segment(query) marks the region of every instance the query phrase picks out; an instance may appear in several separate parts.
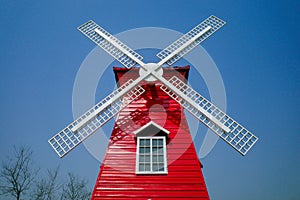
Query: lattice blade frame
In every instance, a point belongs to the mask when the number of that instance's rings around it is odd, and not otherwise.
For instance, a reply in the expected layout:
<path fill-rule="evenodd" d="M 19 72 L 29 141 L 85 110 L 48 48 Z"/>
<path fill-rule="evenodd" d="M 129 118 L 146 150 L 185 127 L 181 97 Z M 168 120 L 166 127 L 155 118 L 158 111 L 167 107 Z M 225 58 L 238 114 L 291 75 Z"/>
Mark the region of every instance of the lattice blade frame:
<path fill-rule="evenodd" d="M 205 40 L 215 32 L 220 29 L 220 28 L 226 24 L 226 22 L 212 15 L 198 25 L 194 28 L 184 35 L 167 47 L 158 53 L 156 56 L 163 60 L 167 58 L 168 58 L 165 63 L 169 65 L 173 64 Z M 202 34 L 198 34 L 201 33 L 202 31 Z"/>
<path fill-rule="evenodd" d="M 200 121 L 216 134 L 241 154 L 244 155 L 248 152 L 257 141 L 259 137 L 257 137 L 241 125 L 202 96 L 178 78 L 178 77 L 174 76 L 167 80 L 182 94 L 180 95 L 170 88 L 164 85 L 163 84 L 160 88 L 180 104 Z M 203 109 L 217 120 L 224 126 L 228 127 L 229 132 L 224 131 L 220 126 L 216 124 L 203 113 L 199 110 L 200 106 Z M 198 107 L 195 107 L 191 102 L 197 103 Z"/>
<path fill-rule="evenodd" d="M 138 98 L 141 94 L 145 92 L 145 89 L 138 85 L 132 89 L 123 96 L 116 99 L 114 97 L 123 90 L 131 84 L 132 84 L 133 80 L 131 79 L 98 103 L 93 107 L 61 131 L 48 140 L 48 141 L 55 151 L 60 157 L 64 156 L 92 134 L 98 129 L 111 119 L 121 110 L 134 100 Z M 82 124 L 79 126 L 77 125 Z"/>
<path fill-rule="evenodd" d="M 127 68 L 130 68 L 137 64 L 143 65 L 143 57 L 117 39 L 104 29 L 94 22 L 95 21 L 90 20 L 77 28 L 77 29 L 103 49 Z"/>

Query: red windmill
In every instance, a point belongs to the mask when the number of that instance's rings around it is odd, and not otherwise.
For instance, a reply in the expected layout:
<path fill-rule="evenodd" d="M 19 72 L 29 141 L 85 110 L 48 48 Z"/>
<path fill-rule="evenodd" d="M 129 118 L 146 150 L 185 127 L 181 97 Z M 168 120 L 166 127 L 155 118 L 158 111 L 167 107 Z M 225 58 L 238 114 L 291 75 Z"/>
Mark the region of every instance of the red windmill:
<path fill-rule="evenodd" d="M 128 47 L 91 20 L 78 27 L 80 31 L 124 65 L 127 68 L 114 68 L 118 88 L 88 111 L 50 139 L 48 141 L 61 158 L 65 155 L 117 114 L 118 116 L 111 135 L 105 158 L 101 167 L 92 197 L 94 199 L 168 199 L 209 198 L 199 162 L 192 140 L 183 110 L 185 109 L 240 153 L 244 156 L 258 139 L 258 138 L 202 96 L 185 83 L 188 77 L 189 67 L 161 68 L 165 64 L 171 65 L 223 26 L 225 22 L 215 16 L 211 16 L 205 20 L 173 43 L 156 55 L 162 60 L 157 63 L 146 63 L 142 61 L 143 57 Z M 140 68 L 131 68 L 137 64 Z"/>

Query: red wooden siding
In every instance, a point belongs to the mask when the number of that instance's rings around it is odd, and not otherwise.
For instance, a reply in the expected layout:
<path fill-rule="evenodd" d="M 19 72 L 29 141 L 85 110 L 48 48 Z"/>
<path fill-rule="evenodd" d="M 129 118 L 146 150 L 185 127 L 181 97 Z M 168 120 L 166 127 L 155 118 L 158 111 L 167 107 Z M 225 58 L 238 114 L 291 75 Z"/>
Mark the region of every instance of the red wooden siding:
<path fill-rule="evenodd" d="M 160 90 L 158 82 L 150 85 L 144 82 L 146 91 L 139 99 L 133 102 L 120 112 L 112 132 L 106 154 L 97 179 L 92 197 L 92 199 L 134 199 L 153 200 L 162 199 L 166 200 L 171 199 L 209 199 L 208 194 L 202 173 L 201 166 L 196 153 L 189 130 L 184 113 L 180 105 Z M 136 139 L 133 132 L 149 122 L 151 120 L 170 131 L 170 136 L 167 140 L 167 152 L 168 174 L 152 175 L 135 175 L 136 157 Z M 113 68 L 117 79 L 121 85 L 130 78 L 134 79 L 138 77 L 138 69 L 129 70 L 122 68 Z M 188 77 L 189 66 L 178 68 L 164 68 L 164 77 L 168 78 L 179 72 L 183 79 Z"/>

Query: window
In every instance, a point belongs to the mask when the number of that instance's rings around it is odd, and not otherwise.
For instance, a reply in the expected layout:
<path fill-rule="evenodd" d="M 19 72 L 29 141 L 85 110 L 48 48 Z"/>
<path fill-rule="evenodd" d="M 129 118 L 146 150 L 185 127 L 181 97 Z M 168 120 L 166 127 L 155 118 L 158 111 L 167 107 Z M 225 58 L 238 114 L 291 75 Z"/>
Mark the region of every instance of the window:
<path fill-rule="evenodd" d="M 136 168 L 136 173 L 139 174 L 163 174 L 167 173 L 167 169 L 166 148 L 166 139 L 163 135 L 158 137 L 138 137 L 137 140 L 137 147 Z"/>

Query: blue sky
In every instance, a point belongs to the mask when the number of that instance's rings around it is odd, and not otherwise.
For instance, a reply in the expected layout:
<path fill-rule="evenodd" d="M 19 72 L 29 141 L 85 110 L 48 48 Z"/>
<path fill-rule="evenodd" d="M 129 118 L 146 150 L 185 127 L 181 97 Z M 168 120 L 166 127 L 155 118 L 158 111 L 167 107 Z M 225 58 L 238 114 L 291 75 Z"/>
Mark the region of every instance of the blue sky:
<path fill-rule="evenodd" d="M 161 27 L 175 30 L 184 33 L 212 14 L 228 21 L 224 28 L 206 41 L 202 45 L 217 64 L 226 88 L 228 113 L 248 128 L 261 139 L 246 157 L 242 157 L 220 140 L 210 154 L 202 160 L 205 178 L 212 199 L 295 199 L 300 196 L 298 188 L 300 179 L 299 137 L 300 123 L 298 115 L 300 111 L 299 102 L 300 75 L 299 40 L 300 31 L 298 14 L 300 3 L 296 1 L 184 1 L 87 1 L 14 1 L 2 0 L 0 8 L 0 23 L 1 27 L 0 38 L 0 75 L 1 107 L 0 160 L 11 153 L 13 145 L 30 145 L 34 151 L 36 163 L 43 168 L 61 166 L 62 173 L 72 171 L 88 179 L 92 188 L 98 174 L 99 164 L 81 145 L 64 158 L 60 160 L 51 149 L 47 142 L 50 137 L 73 120 L 72 113 L 72 94 L 74 81 L 81 63 L 95 45 L 76 30 L 77 26 L 92 19 L 113 34 L 140 27 Z M 104 87 L 99 84 L 96 98 L 102 98 L 101 94 L 109 92 L 114 84 Z M 197 80 L 196 74 L 191 73 L 190 80 Z M 203 90 L 199 92 L 206 95 L 205 86 Z M 108 123 L 106 130 L 112 127 Z M 107 74 L 113 76 L 110 70 Z"/>

